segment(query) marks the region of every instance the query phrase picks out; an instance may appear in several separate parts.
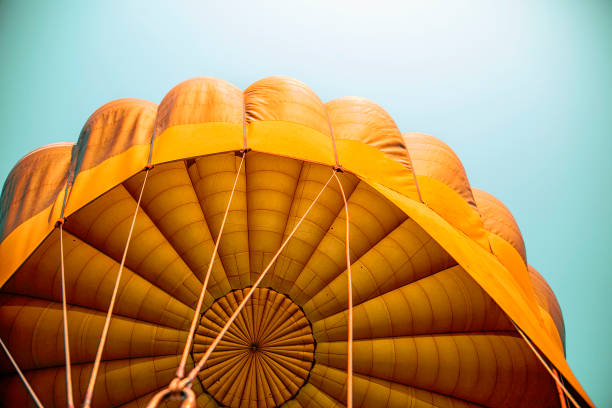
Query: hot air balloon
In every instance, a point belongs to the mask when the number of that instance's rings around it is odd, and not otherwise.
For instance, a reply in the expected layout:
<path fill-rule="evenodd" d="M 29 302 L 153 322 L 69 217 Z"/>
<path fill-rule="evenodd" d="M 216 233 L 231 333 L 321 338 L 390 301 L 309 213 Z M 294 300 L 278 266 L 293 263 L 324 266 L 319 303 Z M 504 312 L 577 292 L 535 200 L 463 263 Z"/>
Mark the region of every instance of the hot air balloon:
<path fill-rule="evenodd" d="M 305 84 L 291 78 L 268 77 L 243 90 L 216 78 L 195 78 L 177 85 L 159 104 L 126 98 L 103 105 L 87 120 L 77 142 L 44 146 L 18 161 L 3 186 L 0 225 L 0 337 L 9 354 L 0 358 L 0 406 L 36 406 L 19 373 L 43 406 L 75 405 L 139 407 L 182 403 L 200 407 L 451 407 L 594 406 L 565 361 L 563 319 L 556 298 L 542 277 L 529 265 L 519 228 L 508 209 L 493 196 L 471 187 L 459 158 L 443 141 L 421 133 L 401 133 L 387 111 L 365 98 L 347 97 L 324 103 Z"/>

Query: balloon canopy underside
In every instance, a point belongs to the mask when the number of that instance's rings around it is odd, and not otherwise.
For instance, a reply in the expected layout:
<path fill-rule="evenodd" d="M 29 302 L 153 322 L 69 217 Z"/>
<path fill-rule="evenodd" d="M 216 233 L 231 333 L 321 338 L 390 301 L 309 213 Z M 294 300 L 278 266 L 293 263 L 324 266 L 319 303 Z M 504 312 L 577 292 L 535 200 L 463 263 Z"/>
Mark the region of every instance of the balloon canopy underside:
<path fill-rule="evenodd" d="M 558 406 L 559 399 L 554 383 L 498 305 L 424 229 L 364 180 L 346 172 L 338 174 L 348 198 L 354 305 L 354 377 L 356 406 L 424 407 L 513 406 Z M 259 406 L 314 407 L 341 406 L 345 403 L 347 314 L 344 205 L 338 186 L 330 183 L 268 274 L 258 293 L 241 314 L 194 384 L 199 406 L 255 407 Z M 94 396 L 94 406 L 142 407 L 160 389 L 171 381 L 189 330 L 189 325 L 241 157 L 236 152 L 227 152 L 157 165 L 150 172 L 135 226 Z M 249 152 L 239 180 L 206 294 L 204 308 L 189 363 L 198 358 L 244 289 L 250 287 L 334 170 L 329 166 L 269 154 Z M 144 173 L 138 173 L 66 218 L 64 241 L 70 346 L 76 403 L 82 399 Z M 54 230 L 1 289 L 0 300 L 0 332 L 46 406 L 65 406 L 64 370 L 58 231 Z M 33 404 L 6 359 L 2 357 L 0 386 L 2 403 L 25 406 Z M 268 322 L 274 326 L 265 345 L 253 340 Z"/>

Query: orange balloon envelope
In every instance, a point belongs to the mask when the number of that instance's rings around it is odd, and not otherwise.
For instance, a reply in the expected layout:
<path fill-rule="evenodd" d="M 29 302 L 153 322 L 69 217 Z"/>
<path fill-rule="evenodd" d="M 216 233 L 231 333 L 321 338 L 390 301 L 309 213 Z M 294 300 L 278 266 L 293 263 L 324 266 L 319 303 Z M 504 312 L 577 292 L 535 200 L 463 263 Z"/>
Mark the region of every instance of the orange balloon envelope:
<path fill-rule="evenodd" d="M 347 405 L 347 349 L 352 343 L 352 406 L 381 407 L 563 406 L 567 401 L 546 367 L 552 369 L 577 403 L 594 406 L 565 361 L 565 333 L 560 307 L 546 282 L 529 264 L 520 230 L 508 209 L 490 194 L 471 188 L 459 157 L 442 141 L 421 133 L 401 133 L 387 111 L 365 98 L 341 98 L 324 104 L 305 84 L 291 78 L 271 77 L 256 82 L 243 91 L 225 81 L 201 77 L 178 84 L 158 105 L 137 99 L 119 99 L 98 109 L 86 123 L 77 142 L 45 146 L 24 157 L 9 174 L 2 191 L 0 227 L 0 335 L 44 406 L 67 406 L 62 304 L 61 259 L 64 265 L 73 394 L 77 405 L 84 400 L 116 279 L 127 249 L 93 395 L 93 406 L 143 407 L 175 378 L 209 264 L 210 274 L 186 363 L 187 372 L 195 366 L 245 298 L 245 304 L 191 384 L 198 407 L 329 407 Z M 0 406 L 34 405 L 7 357 L 0 356 Z M 347 241 L 353 306 L 349 320 Z M 63 224 L 61 249 L 58 219 Z M 129 229 L 140 199 L 131 234 Z M 264 277 L 248 296 L 263 271 Z"/>

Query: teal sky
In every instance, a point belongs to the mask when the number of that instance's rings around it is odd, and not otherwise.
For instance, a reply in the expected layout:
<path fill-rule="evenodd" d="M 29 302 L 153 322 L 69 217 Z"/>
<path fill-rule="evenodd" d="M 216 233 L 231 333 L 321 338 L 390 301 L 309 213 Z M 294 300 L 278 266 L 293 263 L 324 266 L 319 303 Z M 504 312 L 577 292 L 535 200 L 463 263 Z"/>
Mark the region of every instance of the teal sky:
<path fill-rule="evenodd" d="M 76 141 L 82 125 L 96 108 L 111 100 L 124 97 L 144 98 L 159 103 L 167 91 L 180 82 L 194 76 L 215 76 L 229 81 L 243 89 L 258 79 L 272 75 L 288 75 L 306 82 L 324 101 L 347 95 L 366 96 L 389 110 L 402 131 L 419 131 L 433 134 L 448 143 L 462 159 L 472 185 L 496 195 L 512 210 L 525 238 L 529 262 L 541 272 L 556 293 L 564 314 L 567 333 L 567 357 L 573 370 L 598 407 L 612 406 L 612 317 L 612 97 L 612 1 L 487 1 L 457 2 L 422 1 L 388 2 L 330 1 L 190 2 L 176 2 L 173 7 L 152 1 L 0 1 L 0 177 L 2 181 L 19 158 L 41 145 L 61 141 Z"/>

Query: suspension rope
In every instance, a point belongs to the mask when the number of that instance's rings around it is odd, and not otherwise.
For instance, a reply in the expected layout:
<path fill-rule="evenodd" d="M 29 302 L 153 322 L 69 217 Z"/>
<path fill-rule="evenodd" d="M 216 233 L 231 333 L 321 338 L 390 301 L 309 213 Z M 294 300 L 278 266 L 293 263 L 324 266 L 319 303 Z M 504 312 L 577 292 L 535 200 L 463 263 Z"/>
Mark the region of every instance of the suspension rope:
<path fill-rule="evenodd" d="M 17 363 L 12 356 L 4 342 L 0 339 L 0 344 L 13 366 L 17 372 L 22 382 L 26 388 L 29 394 L 34 401 L 37 407 L 44 408 L 42 404 L 21 370 L 20 369 Z"/>
<path fill-rule="evenodd" d="M 240 312 L 242 311 L 247 302 L 288 243 L 316 203 L 334 176 L 335 170 L 332 173 L 325 184 L 287 237 L 283 242 L 266 267 L 261 273 L 241 302 L 223 327 L 198 363 L 189 373 L 186 377 L 181 380 L 175 378 L 168 387 L 154 396 L 147 406 L 147 408 L 152 408 L 157 407 L 159 403 L 170 397 L 179 397 L 184 399 L 183 403 L 180 407 L 184 408 L 191 407 L 192 401 L 191 393 L 194 393 L 190 388 L 192 383 L 204 366 L 210 356 Z"/>
<path fill-rule="evenodd" d="M 561 383 L 561 384 L 565 385 L 565 382 L 562 376 L 556 371 L 556 372 Z M 563 393 L 563 398 L 565 402 L 566 405 L 567 406 L 562 408 L 566 408 L 569 404 L 569 401 L 567 397 Z"/>
<path fill-rule="evenodd" d="M 348 284 L 347 282 L 348 300 L 348 327 L 347 350 L 347 408 L 352 408 L 353 404 L 353 309 L 352 286 L 352 279 L 350 253 L 349 230 L 350 221 L 349 220 L 348 204 L 344 190 L 339 178 L 335 171 L 334 176 L 338 184 L 344 203 L 346 222 L 346 229 L 345 244 L 346 254 L 347 274 Z"/>
<path fill-rule="evenodd" d="M 68 408 L 74 408 L 72 383 L 71 368 L 71 361 L 69 343 L 68 321 L 66 295 L 65 272 L 64 256 L 63 235 L 63 218 L 58 222 L 59 226 L 60 256 L 61 274 L 62 304 L 63 330 L 66 374 L 66 381 L 67 403 Z"/>
<path fill-rule="evenodd" d="M 107 336 L 119 286 L 130 242 L 141 201 L 146 183 L 151 167 L 150 165 L 147 165 L 144 178 L 137 203 L 132 220 L 128 235 L 119 269 L 116 279 L 107 314 L 101 337 L 97 351 L 96 357 L 82 408 L 90 408 L 96 379 L 101 359 Z"/>
<path fill-rule="evenodd" d="M 561 408 L 567 408 L 566 399 L 565 395 L 564 395 L 562 390 L 557 381 L 556 384 L 556 385 L 559 396 L 560 401 L 561 405 Z M 552 370 L 556 380 L 557 378 L 558 381 L 559 377 L 557 370 L 553 368 Z"/>
<path fill-rule="evenodd" d="M 213 265 L 221 239 L 226 221 L 243 165 L 245 159 L 246 153 L 243 153 L 235 178 L 233 185 L 227 204 L 219 231 L 204 280 L 197 306 L 194 312 L 188 337 L 187 338 L 180 363 L 176 373 L 176 376 L 180 379 L 184 378 L 185 369 L 190 349 L 194 336 L 199 315 L 200 315 L 205 293 L 211 273 Z"/>
<path fill-rule="evenodd" d="M 74 408 L 71 369 L 71 364 L 68 329 L 66 297 L 65 278 L 64 252 L 63 239 L 63 227 L 65 220 L 64 216 L 69 196 L 69 191 L 76 176 L 76 170 L 78 153 L 74 153 L 78 145 L 74 145 L 72 151 L 70 166 L 68 170 L 60 214 L 56 226 L 59 227 L 60 257 L 62 300 L 62 316 L 63 326 L 64 348 L 66 376 L 66 386 L 67 404 L 68 408 Z"/>
<path fill-rule="evenodd" d="M 514 326 L 522 337 L 526 342 L 548 372 L 554 380 L 557 385 L 558 389 L 560 388 L 570 400 L 574 405 L 575 407 L 580 408 L 580 406 L 577 402 L 562 383 L 554 371 L 553 373 L 554 368 L 551 370 L 547 363 L 529 339 L 519 327 L 513 322 L 512 322 Z"/>

